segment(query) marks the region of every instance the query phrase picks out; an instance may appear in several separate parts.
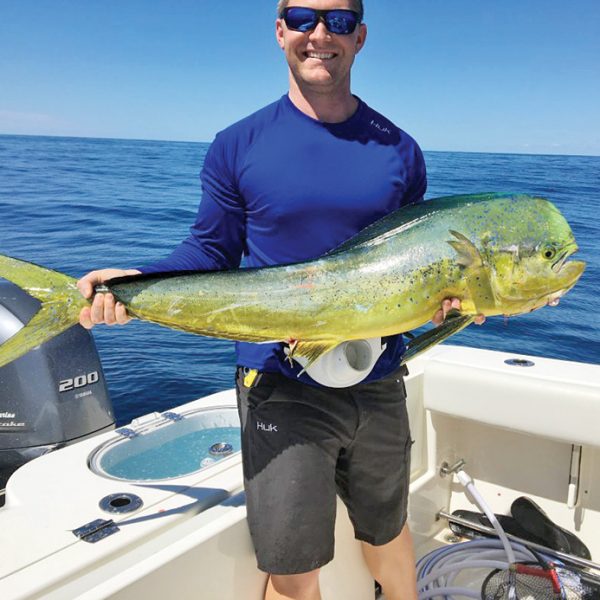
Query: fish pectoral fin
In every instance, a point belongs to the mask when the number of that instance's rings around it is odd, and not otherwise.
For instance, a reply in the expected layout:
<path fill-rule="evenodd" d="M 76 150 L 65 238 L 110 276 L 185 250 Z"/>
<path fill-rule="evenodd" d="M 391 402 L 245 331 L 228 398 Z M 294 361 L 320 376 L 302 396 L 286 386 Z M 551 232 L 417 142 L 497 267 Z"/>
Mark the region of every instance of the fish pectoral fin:
<path fill-rule="evenodd" d="M 462 315 L 458 310 L 452 310 L 447 315 L 446 319 L 438 326 L 433 328 L 411 340 L 407 345 L 407 349 L 402 358 L 401 364 L 403 364 L 419 355 L 435 345 L 445 340 L 466 327 L 474 321 L 476 315 Z"/>
<path fill-rule="evenodd" d="M 298 358 L 298 357 L 306 359 L 307 363 L 304 367 L 305 369 L 312 364 L 322 356 L 335 348 L 339 343 L 338 341 L 328 342 L 311 342 L 295 341 L 291 347 L 288 356 L 291 358 Z"/>
<path fill-rule="evenodd" d="M 467 267 L 473 267 L 478 268 L 483 265 L 483 260 L 479 251 L 473 243 L 464 235 L 454 230 L 450 230 L 450 233 L 458 239 L 454 240 L 448 240 L 447 243 L 454 248 L 458 255 L 457 261 L 460 266 Z"/>

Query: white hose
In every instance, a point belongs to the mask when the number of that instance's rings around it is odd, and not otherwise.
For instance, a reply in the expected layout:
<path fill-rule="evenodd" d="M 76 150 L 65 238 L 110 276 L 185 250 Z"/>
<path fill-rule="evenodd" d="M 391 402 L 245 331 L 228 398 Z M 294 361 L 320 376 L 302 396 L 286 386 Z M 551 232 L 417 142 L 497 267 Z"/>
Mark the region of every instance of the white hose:
<path fill-rule="evenodd" d="M 464 470 L 460 469 L 456 474 L 460 482 L 467 490 L 470 493 L 471 497 L 486 516 L 491 523 L 498 535 L 502 543 L 507 555 L 509 563 L 512 564 L 516 562 L 515 556 L 510 543 L 505 533 L 495 515 L 491 510 L 479 492 L 475 487 L 472 479 Z"/>
<path fill-rule="evenodd" d="M 500 540 L 483 539 L 440 548 L 428 554 L 418 561 L 417 568 L 419 600 L 427 600 L 435 597 L 449 599 L 456 597 L 481 598 L 481 591 L 452 585 L 460 571 L 471 568 L 498 569 L 503 570 L 518 561 L 526 561 L 535 560 L 535 556 L 524 546 L 519 544 L 511 544 L 497 519 L 475 486 L 470 476 L 460 469 L 457 473 L 458 479 L 468 492 L 472 500 L 486 516 L 492 524 Z"/>

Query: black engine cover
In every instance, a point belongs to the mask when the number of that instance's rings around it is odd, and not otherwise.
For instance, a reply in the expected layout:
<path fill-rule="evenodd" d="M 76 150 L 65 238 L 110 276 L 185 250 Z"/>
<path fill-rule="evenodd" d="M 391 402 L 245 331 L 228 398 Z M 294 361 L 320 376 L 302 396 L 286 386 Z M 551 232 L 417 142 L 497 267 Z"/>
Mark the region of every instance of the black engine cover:
<path fill-rule="evenodd" d="M 26 461 L 52 450 L 114 426 L 114 414 L 97 350 L 92 335 L 78 324 L 5 366 L 0 368 L 0 489 L 4 488 L 9 475 Z M 39 308 L 40 303 L 13 284 L 0 279 L 0 344 L 7 340 L 29 321 Z"/>

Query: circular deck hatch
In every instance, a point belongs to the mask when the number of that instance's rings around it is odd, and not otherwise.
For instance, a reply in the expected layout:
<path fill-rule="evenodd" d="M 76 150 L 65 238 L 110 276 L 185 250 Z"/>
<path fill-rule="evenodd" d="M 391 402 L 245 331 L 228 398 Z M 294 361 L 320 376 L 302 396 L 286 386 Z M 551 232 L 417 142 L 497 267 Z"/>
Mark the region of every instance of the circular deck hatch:
<path fill-rule="evenodd" d="M 126 481 L 155 481 L 175 478 L 191 474 L 207 468 L 240 452 L 240 431 L 238 415 L 236 408 L 227 408 L 202 409 L 182 414 L 183 419 L 161 418 L 140 428 L 126 428 L 126 436 L 121 435 L 108 441 L 94 450 L 90 457 L 89 465 L 93 472 L 105 477 Z M 222 452 L 214 451 L 221 448 Z"/>

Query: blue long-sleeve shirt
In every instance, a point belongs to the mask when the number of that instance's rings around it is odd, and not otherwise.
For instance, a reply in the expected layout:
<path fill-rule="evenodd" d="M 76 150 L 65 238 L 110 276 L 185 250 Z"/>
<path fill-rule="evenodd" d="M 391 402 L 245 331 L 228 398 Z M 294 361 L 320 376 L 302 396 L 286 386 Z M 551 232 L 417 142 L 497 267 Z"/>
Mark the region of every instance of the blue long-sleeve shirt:
<path fill-rule="evenodd" d="M 254 267 L 291 263 L 317 258 L 347 240 L 363 228 L 401 206 L 421 200 L 426 190 L 426 171 L 422 153 L 414 140 L 388 120 L 361 101 L 355 114 L 345 122 L 332 124 L 320 122 L 302 113 L 286 96 L 219 133 L 207 153 L 201 175 L 202 199 L 190 236 L 180 244 L 168 258 L 139 269 L 145 273 L 190 270 L 219 270 L 239 267 L 243 255 L 245 266 Z M 256 344 L 237 342 L 237 364 L 265 371 L 279 371 L 295 377 L 300 369 L 286 362 L 282 344 Z M 383 377 L 396 368 L 405 347 L 400 335 L 386 338 L 387 347 L 367 380 Z M 307 375 L 302 375 L 307 382 L 314 383 Z"/>

